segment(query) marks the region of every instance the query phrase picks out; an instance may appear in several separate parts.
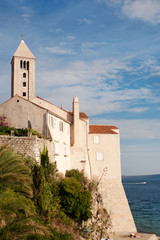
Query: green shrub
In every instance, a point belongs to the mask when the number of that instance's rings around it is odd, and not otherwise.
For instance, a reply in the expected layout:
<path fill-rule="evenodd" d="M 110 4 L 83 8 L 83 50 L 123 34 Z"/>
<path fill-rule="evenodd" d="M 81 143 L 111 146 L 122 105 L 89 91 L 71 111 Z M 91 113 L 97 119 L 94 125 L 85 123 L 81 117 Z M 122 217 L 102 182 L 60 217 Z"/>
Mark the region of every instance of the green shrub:
<path fill-rule="evenodd" d="M 73 178 L 64 178 L 60 183 L 60 194 L 61 204 L 63 209 L 66 214 L 67 215 L 79 223 L 80 223 L 84 220 L 85 221 L 89 219 L 92 215 L 90 210 L 91 206 L 91 194 L 88 190 L 84 190 L 80 183 L 78 182 Z"/>
<path fill-rule="evenodd" d="M 73 169 L 71 170 L 67 170 L 65 176 L 66 177 L 72 177 L 78 181 L 78 182 L 82 182 L 81 181 L 83 177 L 83 173 L 81 172 L 77 169 Z"/>
<path fill-rule="evenodd" d="M 5 126 L 0 126 L 0 135 L 9 135 L 11 134 L 11 130 L 14 131 L 14 135 L 17 136 L 28 136 L 28 132 L 32 133 L 32 135 L 36 135 L 40 138 L 42 138 L 42 135 L 36 131 L 32 130 L 34 129 L 22 128 L 17 128 Z"/>

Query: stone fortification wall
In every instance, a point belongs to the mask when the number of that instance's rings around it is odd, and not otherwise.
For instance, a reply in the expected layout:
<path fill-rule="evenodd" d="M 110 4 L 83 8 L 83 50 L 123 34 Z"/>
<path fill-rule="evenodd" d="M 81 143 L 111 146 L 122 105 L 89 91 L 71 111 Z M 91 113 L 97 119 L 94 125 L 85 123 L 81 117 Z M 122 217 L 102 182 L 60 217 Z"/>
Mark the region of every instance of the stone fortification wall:
<path fill-rule="evenodd" d="M 137 231 L 129 206 L 123 187 L 122 183 L 113 180 L 107 181 L 106 177 L 104 177 L 100 183 L 99 186 L 99 190 L 102 196 L 104 207 L 106 208 L 111 220 L 111 232 L 114 233 L 136 233 Z"/>
<path fill-rule="evenodd" d="M 50 161 L 53 162 L 54 160 L 54 146 L 52 142 L 48 140 L 44 139 L 41 139 L 36 136 L 28 137 L 24 137 L 8 136 L 0 135 L 0 147 L 6 144 L 16 152 L 19 152 L 23 154 L 27 157 L 28 156 L 30 156 L 36 159 L 37 162 L 41 161 L 40 160 L 40 151 L 42 151 L 45 145 L 47 147 L 49 154 Z"/>

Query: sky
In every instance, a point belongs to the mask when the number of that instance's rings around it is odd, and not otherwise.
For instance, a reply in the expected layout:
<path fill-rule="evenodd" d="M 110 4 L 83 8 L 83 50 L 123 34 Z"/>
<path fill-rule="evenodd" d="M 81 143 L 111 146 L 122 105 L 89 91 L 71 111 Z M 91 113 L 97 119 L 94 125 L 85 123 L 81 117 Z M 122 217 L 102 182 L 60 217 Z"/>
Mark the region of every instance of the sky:
<path fill-rule="evenodd" d="M 86 113 L 90 118 L 90 124 L 99 124 L 116 125 L 120 130 L 122 174 L 129 175 L 160 174 L 160 0 L 154 0 L 35 0 L 0 0 L 0 104 L 10 98 L 11 75 L 10 70 L 10 61 L 20 42 L 22 32 L 24 41 L 36 57 L 36 95 L 41 97 L 59 106 L 63 105 L 64 109 L 71 110 L 73 97 L 78 96 L 80 103 L 80 110 Z"/>

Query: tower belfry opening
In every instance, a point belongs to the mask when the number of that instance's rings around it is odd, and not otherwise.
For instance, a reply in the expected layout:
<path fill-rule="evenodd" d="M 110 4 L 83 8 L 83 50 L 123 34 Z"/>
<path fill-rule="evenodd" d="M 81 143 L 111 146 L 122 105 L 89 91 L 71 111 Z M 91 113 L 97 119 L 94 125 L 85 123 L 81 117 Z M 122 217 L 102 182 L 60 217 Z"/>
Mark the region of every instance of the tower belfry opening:
<path fill-rule="evenodd" d="M 25 43 L 23 39 L 23 33 L 22 35 L 22 39 L 16 51 L 13 56 L 11 63 L 11 97 L 13 97 L 17 95 L 21 96 L 29 100 L 35 99 L 35 57 Z"/>

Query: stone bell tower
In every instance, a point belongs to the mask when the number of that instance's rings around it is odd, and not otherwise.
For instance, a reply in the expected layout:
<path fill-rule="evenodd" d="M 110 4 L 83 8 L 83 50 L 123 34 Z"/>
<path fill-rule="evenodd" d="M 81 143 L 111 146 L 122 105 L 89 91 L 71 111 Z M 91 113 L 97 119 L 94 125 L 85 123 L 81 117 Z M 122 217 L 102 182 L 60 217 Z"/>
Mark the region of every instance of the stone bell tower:
<path fill-rule="evenodd" d="M 16 51 L 13 56 L 11 63 L 11 97 L 13 97 L 17 95 L 21 96 L 29 100 L 31 100 L 35 98 L 35 57 L 29 49 L 25 43 L 23 39 L 22 39 Z"/>

